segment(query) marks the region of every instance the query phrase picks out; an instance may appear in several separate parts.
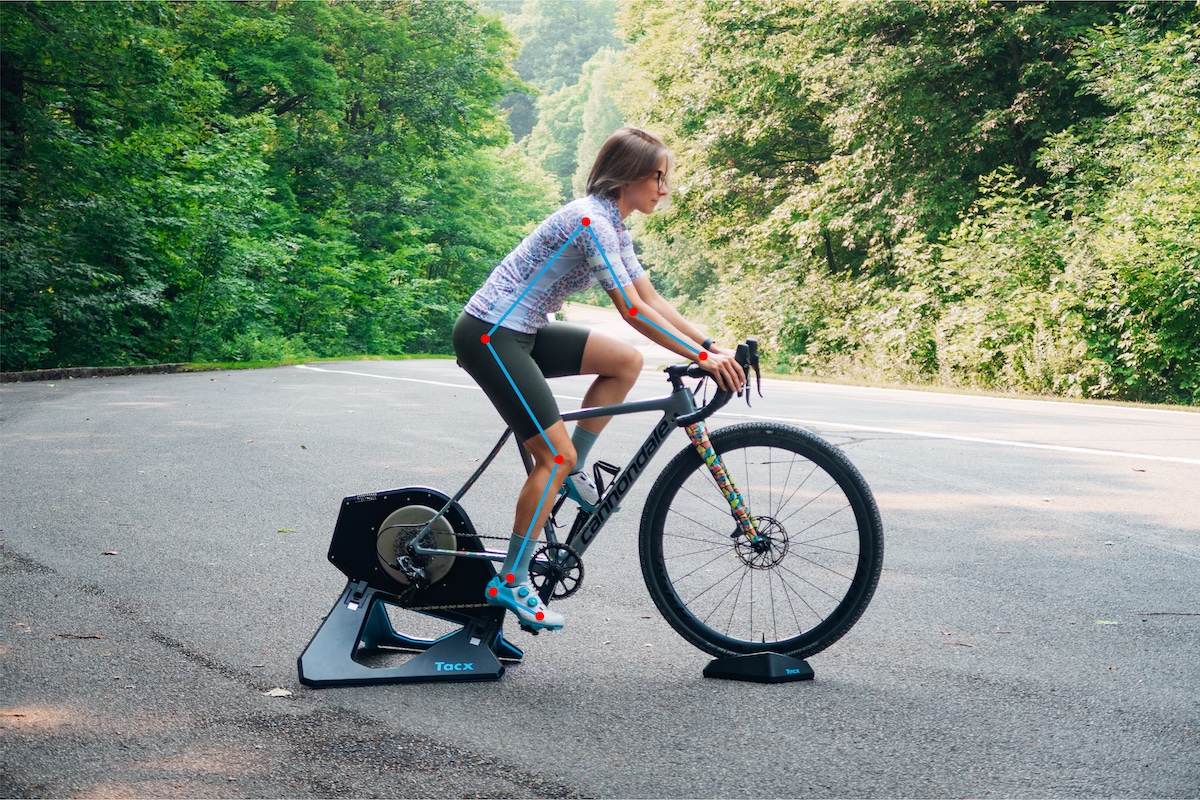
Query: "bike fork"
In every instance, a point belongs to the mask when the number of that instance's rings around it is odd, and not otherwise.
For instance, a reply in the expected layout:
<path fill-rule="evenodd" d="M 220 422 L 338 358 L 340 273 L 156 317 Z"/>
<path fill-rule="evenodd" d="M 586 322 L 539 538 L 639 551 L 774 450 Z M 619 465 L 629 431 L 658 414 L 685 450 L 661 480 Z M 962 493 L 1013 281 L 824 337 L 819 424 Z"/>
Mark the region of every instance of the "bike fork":
<path fill-rule="evenodd" d="M 740 532 L 745 535 L 750 543 L 756 544 L 761 538 L 744 498 L 734 485 L 720 457 L 712 446 L 704 421 L 700 421 L 684 427 L 693 445 L 709 469 L 721 492 L 728 502 Z"/>

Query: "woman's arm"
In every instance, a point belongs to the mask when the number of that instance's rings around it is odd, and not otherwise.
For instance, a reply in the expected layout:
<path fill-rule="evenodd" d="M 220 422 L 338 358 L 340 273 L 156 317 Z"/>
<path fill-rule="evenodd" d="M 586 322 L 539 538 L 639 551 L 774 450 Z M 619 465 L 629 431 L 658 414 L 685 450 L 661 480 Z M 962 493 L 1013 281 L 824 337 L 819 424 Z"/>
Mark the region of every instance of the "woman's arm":
<path fill-rule="evenodd" d="M 606 290 L 624 320 L 645 337 L 674 353 L 696 362 L 703 369 L 713 375 L 720 388 L 735 391 L 741 390 L 746 378 L 741 367 L 731 355 L 725 352 L 703 352 L 704 358 L 700 358 L 702 348 L 694 348 L 679 340 L 684 336 L 695 338 L 699 331 L 685 319 L 655 292 L 660 304 L 664 304 L 670 309 L 672 316 L 684 323 L 691 332 L 679 331 L 654 303 L 646 301 L 638 289 L 639 282 L 647 279 L 637 277 L 632 284 L 624 287 L 624 295 L 621 289 Z M 631 306 L 637 310 L 636 314 L 629 314 Z"/>
<path fill-rule="evenodd" d="M 653 286 L 647 274 L 634 279 L 633 284 L 642 302 L 654 308 L 657 312 L 671 323 L 673 327 L 695 342 L 698 348 L 703 349 L 703 343 L 709 338 L 701 330 L 680 314 L 671 303 L 661 296 Z M 717 352 L 727 355 L 734 355 L 729 351 L 714 344 L 709 346 L 712 352 Z"/>

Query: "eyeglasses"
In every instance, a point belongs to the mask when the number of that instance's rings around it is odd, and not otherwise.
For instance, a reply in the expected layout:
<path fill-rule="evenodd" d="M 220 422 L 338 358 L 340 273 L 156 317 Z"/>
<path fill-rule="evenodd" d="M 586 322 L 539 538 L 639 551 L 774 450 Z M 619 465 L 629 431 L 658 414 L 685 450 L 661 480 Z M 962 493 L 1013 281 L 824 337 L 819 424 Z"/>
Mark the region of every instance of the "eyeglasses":
<path fill-rule="evenodd" d="M 661 191 L 665 191 L 668 187 L 667 174 L 659 169 L 656 173 L 658 189 Z"/>

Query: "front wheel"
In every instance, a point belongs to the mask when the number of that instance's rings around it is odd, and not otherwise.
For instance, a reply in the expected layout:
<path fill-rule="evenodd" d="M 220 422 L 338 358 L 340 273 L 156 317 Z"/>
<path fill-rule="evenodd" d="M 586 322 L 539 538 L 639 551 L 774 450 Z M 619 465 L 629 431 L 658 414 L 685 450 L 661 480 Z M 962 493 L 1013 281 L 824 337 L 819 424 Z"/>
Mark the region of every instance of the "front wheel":
<path fill-rule="evenodd" d="M 746 423 L 725 427 L 711 434 L 711 444 L 747 505 L 762 540 L 752 544 L 741 531 L 707 464 L 691 446 L 672 459 L 649 493 L 641 523 L 639 545 L 643 575 L 652 598 L 670 625 L 685 639 L 710 654 L 721 656 L 773 651 L 804 659 L 832 645 L 854 625 L 869 604 L 882 570 L 883 530 L 875 500 L 859 472 L 836 447 L 797 427 L 762 423 Z"/>

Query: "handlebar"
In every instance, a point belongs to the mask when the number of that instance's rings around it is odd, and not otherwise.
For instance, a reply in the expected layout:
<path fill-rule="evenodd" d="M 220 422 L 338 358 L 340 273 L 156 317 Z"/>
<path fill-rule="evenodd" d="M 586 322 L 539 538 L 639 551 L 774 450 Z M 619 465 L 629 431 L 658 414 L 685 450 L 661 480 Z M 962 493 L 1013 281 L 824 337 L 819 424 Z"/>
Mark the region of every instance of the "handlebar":
<path fill-rule="evenodd" d="M 756 339 L 750 338 L 744 343 L 738 345 L 734 359 L 742 367 L 747 379 L 743 389 L 737 392 L 738 396 L 745 392 L 747 405 L 750 406 L 750 372 L 753 368 L 757 381 L 758 396 L 762 397 L 761 384 L 761 373 L 759 367 L 758 344 Z M 702 407 L 691 413 L 676 418 L 676 424 L 682 427 L 704 420 L 713 414 L 729 402 L 733 395 L 730 391 L 718 388 L 712 399 Z M 679 382 L 683 377 L 704 379 L 711 376 L 696 364 L 668 367 L 667 371 L 673 384 L 680 386 Z"/>

